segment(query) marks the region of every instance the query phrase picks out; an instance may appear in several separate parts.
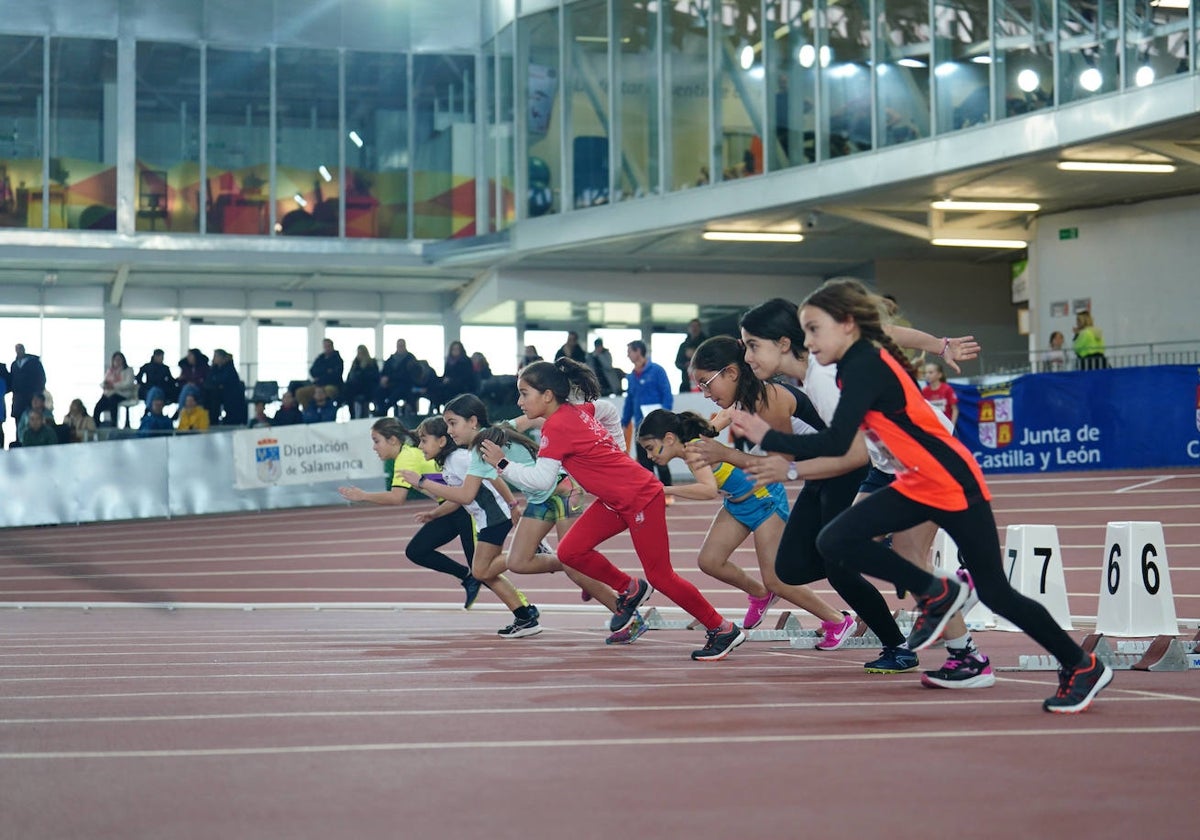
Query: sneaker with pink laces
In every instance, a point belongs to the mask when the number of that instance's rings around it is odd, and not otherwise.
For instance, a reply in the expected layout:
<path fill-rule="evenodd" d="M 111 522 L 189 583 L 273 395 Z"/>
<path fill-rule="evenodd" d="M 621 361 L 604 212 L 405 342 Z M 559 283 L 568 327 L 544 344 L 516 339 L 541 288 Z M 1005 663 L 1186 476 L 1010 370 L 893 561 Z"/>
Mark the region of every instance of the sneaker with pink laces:
<path fill-rule="evenodd" d="M 742 627 L 746 630 L 754 629 L 761 623 L 767 611 L 780 597 L 776 594 L 769 591 L 766 596 L 759 598 L 748 595 L 748 609 Z"/>
<path fill-rule="evenodd" d="M 843 619 L 839 621 L 822 621 L 820 625 L 824 636 L 815 646 L 818 650 L 832 651 L 841 648 L 852 635 L 856 625 L 854 617 L 847 613 L 843 612 Z"/>

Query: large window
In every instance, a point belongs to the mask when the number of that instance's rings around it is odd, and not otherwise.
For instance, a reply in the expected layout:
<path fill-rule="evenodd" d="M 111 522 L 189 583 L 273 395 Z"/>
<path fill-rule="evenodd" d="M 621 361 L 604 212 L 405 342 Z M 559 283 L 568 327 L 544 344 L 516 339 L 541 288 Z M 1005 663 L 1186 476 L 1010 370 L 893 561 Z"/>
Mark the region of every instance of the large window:
<path fill-rule="evenodd" d="M 116 99 L 116 41 L 68 38 L 55 38 L 50 41 L 49 227 L 94 230 L 116 230 L 116 162 L 117 132 Z M 33 213 L 39 215 L 41 196 L 30 195 L 30 201 L 38 204 Z"/>
<path fill-rule="evenodd" d="M 185 354 L 181 344 L 181 325 L 176 319 L 123 319 L 120 328 L 120 345 L 118 349 L 124 352 L 130 365 L 136 370 L 150 361 L 154 350 L 161 349 L 164 353 L 163 363 L 175 371 L 179 359 Z"/>
<path fill-rule="evenodd" d="M 188 327 L 187 347 L 199 349 L 211 362 L 214 349 L 223 349 L 232 356 L 240 376 L 245 380 L 249 374 L 247 362 L 253 361 L 240 359 L 240 326 L 233 324 L 190 323 Z"/>
<path fill-rule="evenodd" d="M 81 399 L 89 415 L 102 394 L 102 383 L 112 352 L 121 349 L 104 347 L 104 321 L 99 318 L 44 318 L 41 322 L 41 360 L 46 372 L 47 382 L 46 389 L 52 395 L 55 419 L 60 420 L 66 413 L 73 398 Z M 126 359 L 136 369 L 135 361 Z M 27 351 L 33 352 L 27 344 Z"/>
<path fill-rule="evenodd" d="M 413 113 L 415 121 L 414 172 L 414 237 L 420 239 L 441 239 L 476 235 L 476 185 L 475 62 L 473 56 L 421 55 L 414 59 Z"/>
<path fill-rule="evenodd" d="M 602 0 L 585 0 L 565 7 L 565 20 L 567 53 L 564 63 L 564 90 L 569 91 L 567 135 L 570 146 L 572 173 L 572 206 L 580 208 L 609 203 L 609 94 L 608 61 L 609 38 L 606 1 Z"/>
<path fill-rule="evenodd" d="M 386 324 L 383 330 L 384 358 L 394 353 L 396 340 L 405 339 L 407 348 L 416 358 L 425 360 L 439 373 L 443 370 L 446 347 L 444 327 L 440 325 L 428 324 Z"/>
<path fill-rule="evenodd" d="M 464 326 L 460 330 L 461 340 L 468 354 L 482 353 L 487 361 L 492 375 L 514 375 L 517 371 L 517 331 L 515 327 L 493 326 Z"/>
<path fill-rule="evenodd" d="M 308 380 L 308 370 L 311 360 L 308 356 L 308 327 L 304 325 L 285 325 L 271 324 L 257 326 L 258 359 L 251 371 L 250 382 L 275 381 L 282 388 L 286 388 L 291 381 Z"/>
<path fill-rule="evenodd" d="M 936 117 L 939 132 L 958 130 L 990 121 L 990 74 L 989 5 L 987 0 L 937 0 L 934 7 L 935 31 Z"/>
<path fill-rule="evenodd" d="M 618 99 L 613 132 L 620 137 L 619 169 L 616 180 L 618 201 L 660 193 L 662 188 L 659 161 L 659 133 L 658 106 L 659 86 L 658 55 L 656 47 L 658 17 L 661 13 L 661 3 L 638 0 L 615 0 L 618 6 L 620 40 L 612 46 L 617 51 L 616 62 Z"/>
<path fill-rule="evenodd" d="M 1053 54 L 1054 42 L 1052 0 L 1012 0 L 996 6 L 995 19 L 997 97 L 1001 97 L 997 113 L 1007 116 L 1016 116 L 1053 105 L 1055 87 Z"/>
<path fill-rule="evenodd" d="M 667 97 L 668 162 L 667 177 L 669 189 L 675 190 L 712 183 L 709 129 L 711 96 L 708 66 L 708 13 L 710 4 L 721 0 L 697 0 L 686 7 L 674 3 L 664 24 L 665 36 L 665 75 L 663 81 L 663 95 Z"/>
<path fill-rule="evenodd" d="M 824 0 L 824 26 L 818 30 L 819 42 L 817 53 L 825 124 L 818 138 L 821 160 L 872 149 L 871 72 L 871 28 L 869 18 L 858 10 L 862 7 L 836 5 Z"/>
<path fill-rule="evenodd" d="M 1059 104 L 1084 99 L 1096 95 L 1116 91 L 1120 83 L 1119 61 L 1120 57 L 1121 24 L 1118 4 L 1114 2 L 1097 2 L 1078 0 L 1059 0 L 1058 16 L 1059 86 Z M 1148 2 L 1144 8 L 1153 8 Z M 1138 12 L 1143 13 L 1139 3 Z"/>
<path fill-rule="evenodd" d="M 374 358 L 376 354 L 376 329 L 372 327 L 342 326 L 327 326 L 324 332 L 324 337 L 333 341 L 335 348 L 343 359 L 344 365 L 343 377 L 348 373 L 360 345 L 365 346 L 369 355 Z M 393 341 L 391 350 L 395 350 Z M 383 348 L 388 351 L 386 344 Z"/>
<path fill-rule="evenodd" d="M 0 99 L 0 219 L 0 227 L 43 228 L 42 165 L 43 128 L 40 120 L 43 101 L 43 64 L 44 38 L 30 36 L 0 35 L 0 90 L 5 94 Z"/>
<path fill-rule="evenodd" d="M 209 233 L 264 235 L 268 233 L 269 209 L 270 66 L 268 49 L 244 51 L 210 48 L 207 52 L 207 170 L 205 174 L 207 189 L 207 229 Z"/>
<path fill-rule="evenodd" d="M 142 42 L 137 45 L 136 168 L 136 230 L 195 232 L 200 229 L 200 73 L 201 61 L 199 48 L 177 44 Z"/>
<path fill-rule="evenodd" d="M 876 118 L 880 145 L 885 146 L 911 141 L 929 135 L 930 109 L 931 47 L 929 25 L 929 5 L 924 0 L 878 0 L 879 20 L 875 35 L 878 59 L 876 100 L 877 104 Z M 937 67 L 939 88 L 943 79 L 948 83 L 957 70 L 953 63 Z"/>
<path fill-rule="evenodd" d="M 338 55 L 335 51 L 280 49 L 276 53 L 277 94 L 277 165 L 275 199 L 277 229 L 283 236 L 338 236 L 339 230 L 338 106 Z"/>
<path fill-rule="evenodd" d="M 407 56 L 403 54 L 346 53 L 346 136 L 343 140 L 347 168 L 343 181 L 345 185 L 346 235 L 352 237 L 409 238 L 408 198 L 410 165 L 408 139 L 409 125 Z"/>
<path fill-rule="evenodd" d="M 558 212 L 562 207 L 562 160 L 560 141 L 564 94 L 560 90 L 559 14 L 556 9 L 524 17 L 519 22 L 519 42 L 523 63 L 518 65 L 519 83 L 524 86 L 520 100 L 524 102 L 524 113 L 520 118 L 525 121 L 528 191 L 525 216 L 533 217 Z"/>
<path fill-rule="evenodd" d="M 816 160 L 812 112 L 814 104 L 818 53 L 815 45 L 811 14 L 812 0 L 770 0 L 767 5 L 767 31 L 773 34 L 765 40 L 763 65 L 771 70 L 766 75 L 768 104 L 772 120 L 773 131 L 765 138 L 767 160 L 772 171 Z"/>
<path fill-rule="evenodd" d="M 714 23 L 718 28 L 716 43 L 716 119 L 720 129 L 720 180 L 727 180 L 760 174 L 763 170 L 763 133 L 765 74 L 763 62 L 763 32 L 759 6 L 733 0 L 716 0 Z"/>

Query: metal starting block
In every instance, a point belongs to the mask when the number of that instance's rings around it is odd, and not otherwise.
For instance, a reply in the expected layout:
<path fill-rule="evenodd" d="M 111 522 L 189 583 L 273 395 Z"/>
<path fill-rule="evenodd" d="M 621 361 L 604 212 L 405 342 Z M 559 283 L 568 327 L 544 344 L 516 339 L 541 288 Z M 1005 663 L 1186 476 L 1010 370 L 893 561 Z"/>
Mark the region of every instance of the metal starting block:
<path fill-rule="evenodd" d="M 1168 671 L 1183 671 L 1200 668 L 1200 652 L 1196 651 L 1196 640 L 1185 642 L 1171 636 L 1160 635 L 1151 640 L 1139 640 L 1119 641 L 1115 652 L 1104 634 L 1092 634 L 1084 638 L 1082 646 L 1086 651 L 1094 652 L 1099 660 L 1115 670 Z M 1043 655 L 1020 655 L 1018 663 L 1018 670 L 1058 670 L 1059 664 L 1055 656 Z"/>
<path fill-rule="evenodd" d="M 802 637 L 819 637 L 817 631 L 807 631 L 803 629 L 799 620 L 791 611 L 785 611 L 780 614 L 774 629 L 754 629 L 746 631 L 747 639 L 751 641 L 788 641 Z"/>
<path fill-rule="evenodd" d="M 694 619 L 666 619 L 661 616 L 656 607 L 651 607 L 643 613 L 643 619 L 648 630 L 675 630 L 700 628 L 702 626 Z"/>

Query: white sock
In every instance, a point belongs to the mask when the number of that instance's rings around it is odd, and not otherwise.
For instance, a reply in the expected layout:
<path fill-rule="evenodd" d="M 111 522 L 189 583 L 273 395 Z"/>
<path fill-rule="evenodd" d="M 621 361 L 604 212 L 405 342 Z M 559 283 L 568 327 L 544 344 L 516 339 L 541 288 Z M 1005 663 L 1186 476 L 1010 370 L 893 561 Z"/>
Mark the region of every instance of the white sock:
<path fill-rule="evenodd" d="M 947 649 L 965 650 L 972 651 L 976 650 L 969 632 L 959 637 L 945 640 L 945 645 Z"/>

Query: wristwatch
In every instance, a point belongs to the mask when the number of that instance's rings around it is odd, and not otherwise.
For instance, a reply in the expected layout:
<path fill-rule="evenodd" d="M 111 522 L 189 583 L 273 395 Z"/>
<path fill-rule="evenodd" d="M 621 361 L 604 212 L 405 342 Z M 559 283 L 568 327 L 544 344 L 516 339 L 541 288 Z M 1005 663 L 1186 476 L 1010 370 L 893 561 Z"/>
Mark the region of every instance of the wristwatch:
<path fill-rule="evenodd" d="M 497 462 L 496 466 L 497 470 L 501 471 L 505 470 L 509 465 L 509 461 L 505 458 L 503 458 Z"/>

